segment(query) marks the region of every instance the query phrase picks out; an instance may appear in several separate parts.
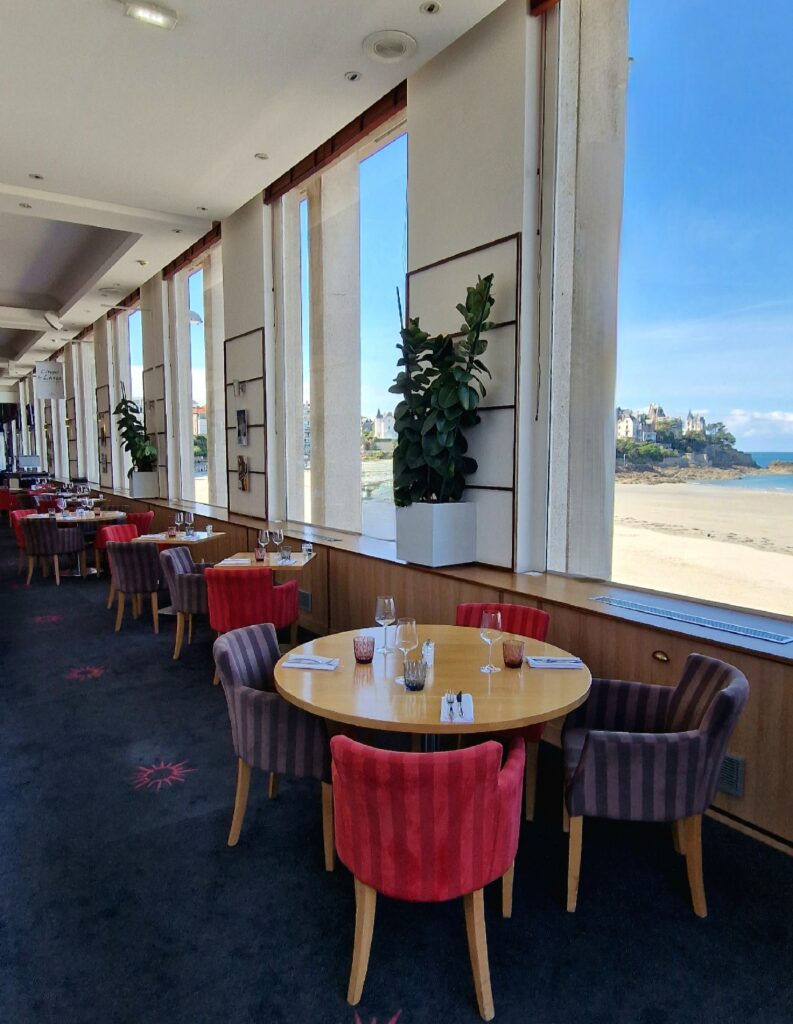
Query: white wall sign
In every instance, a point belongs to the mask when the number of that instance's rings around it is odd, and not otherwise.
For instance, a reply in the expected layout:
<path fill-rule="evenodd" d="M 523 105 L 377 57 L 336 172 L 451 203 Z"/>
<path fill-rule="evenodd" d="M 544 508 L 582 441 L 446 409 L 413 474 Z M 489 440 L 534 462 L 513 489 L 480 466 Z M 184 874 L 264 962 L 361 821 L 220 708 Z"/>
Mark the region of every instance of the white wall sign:
<path fill-rule="evenodd" d="M 64 367 L 62 363 L 56 362 L 39 362 L 35 365 L 34 388 L 36 399 L 61 399 L 65 398 L 64 385 Z"/>

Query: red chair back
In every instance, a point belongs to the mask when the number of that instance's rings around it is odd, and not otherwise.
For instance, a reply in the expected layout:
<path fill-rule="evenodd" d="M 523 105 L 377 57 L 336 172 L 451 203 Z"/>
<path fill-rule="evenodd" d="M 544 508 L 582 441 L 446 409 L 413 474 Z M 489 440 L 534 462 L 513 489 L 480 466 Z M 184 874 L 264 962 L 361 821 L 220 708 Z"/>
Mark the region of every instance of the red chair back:
<path fill-rule="evenodd" d="M 414 901 L 442 901 L 473 892 L 504 874 L 514 861 L 518 842 L 525 751 L 522 739 L 510 741 L 508 759 L 501 769 L 502 744 L 490 741 L 466 749 L 428 754 L 412 754 L 378 749 L 339 735 L 331 739 L 336 846 L 340 859 L 360 881 L 391 897 Z"/>
<path fill-rule="evenodd" d="M 132 524 L 136 526 L 138 530 L 138 536 L 143 536 L 150 533 L 154 517 L 154 511 L 150 510 L 146 512 L 132 513 L 127 513 L 126 520 L 127 524 Z"/>
<path fill-rule="evenodd" d="M 115 525 L 100 527 L 97 531 L 94 543 L 95 548 L 101 550 L 105 550 L 108 542 L 127 542 L 137 538 L 139 534 L 137 526 L 127 523 L 128 524 Z"/>
<path fill-rule="evenodd" d="M 0 489 L 0 511 L 10 512 L 18 507 L 16 494 L 11 495 L 10 488 L 4 487 Z"/>
<path fill-rule="evenodd" d="M 34 499 L 38 512 L 42 513 L 57 510 L 57 497 L 45 496 L 35 496 Z"/>
<path fill-rule="evenodd" d="M 226 569 L 208 568 L 204 574 L 207 584 L 210 627 L 220 633 L 251 625 L 272 623 L 277 629 L 289 625 L 297 618 L 297 582 L 293 581 L 277 587 L 273 586 L 271 569 L 265 567 L 247 569 Z"/>
<path fill-rule="evenodd" d="M 548 613 L 534 608 L 511 604 L 487 603 L 469 603 L 457 605 L 456 625 L 479 627 L 483 611 L 501 611 L 503 631 L 545 642 L 551 618 Z"/>
<path fill-rule="evenodd" d="M 14 530 L 17 545 L 19 549 L 25 550 L 25 543 L 21 520 L 28 516 L 37 512 L 36 509 L 31 508 L 29 509 L 12 509 L 9 513 L 11 524 Z"/>

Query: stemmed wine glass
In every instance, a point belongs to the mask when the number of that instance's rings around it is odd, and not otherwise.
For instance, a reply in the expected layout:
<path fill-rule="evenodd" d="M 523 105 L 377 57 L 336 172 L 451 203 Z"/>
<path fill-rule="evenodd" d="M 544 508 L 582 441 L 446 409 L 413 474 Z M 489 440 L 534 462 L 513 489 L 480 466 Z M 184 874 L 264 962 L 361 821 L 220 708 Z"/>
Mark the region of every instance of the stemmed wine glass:
<path fill-rule="evenodd" d="M 266 549 L 266 548 L 270 541 L 270 531 L 267 529 L 263 529 L 258 531 L 258 545 Z"/>
<path fill-rule="evenodd" d="M 182 512 L 176 512 L 174 520 L 177 532 L 182 532 L 182 528 L 184 523 L 184 516 Z"/>
<path fill-rule="evenodd" d="M 492 647 L 502 636 L 502 629 L 501 612 L 498 610 L 482 611 L 480 626 L 480 637 L 488 646 L 488 665 L 481 667 L 480 671 L 484 673 L 492 673 L 499 672 L 500 668 L 492 664 Z"/>
<path fill-rule="evenodd" d="M 192 535 L 194 531 L 194 514 L 188 511 L 184 515 L 185 528 L 188 535 Z"/>
<path fill-rule="evenodd" d="M 58 497 L 55 502 L 57 510 L 62 513 L 66 510 L 66 499 Z"/>
<path fill-rule="evenodd" d="M 386 596 L 378 596 L 376 600 L 375 621 L 384 628 L 383 645 L 377 649 L 377 653 L 392 653 L 395 649 L 388 646 L 388 627 L 395 622 L 396 616 L 395 601 L 393 596 L 388 595 Z"/>
<path fill-rule="evenodd" d="M 284 532 L 282 528 L 276 528 L 270 531 L 270 532 L 273 543 L 278 547 L 283 543 L 284 539 Z"/>
<path fill-rule="evenodd" d="M 407 657 L 408 653 L 418 646 L 418 640 L 416 622 L 415 618 L 398 618 L 397 623 L 395 646 L 402 652 L 403 658 L 403 664 Z M 404 674 L 403 677 L 399 681 L 404 681 Z"/>

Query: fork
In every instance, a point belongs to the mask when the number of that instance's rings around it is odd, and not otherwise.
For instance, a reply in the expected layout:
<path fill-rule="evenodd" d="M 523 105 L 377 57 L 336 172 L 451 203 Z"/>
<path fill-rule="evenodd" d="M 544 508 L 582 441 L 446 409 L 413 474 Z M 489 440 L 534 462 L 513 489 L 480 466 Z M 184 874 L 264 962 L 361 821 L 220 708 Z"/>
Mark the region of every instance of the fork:
<path fill-rule="evenodd" d="M 454 708 L 455 696 L 453 692 L 447 691 L 445 694 L 445 700 L 446 700 L 448 716 L 450 721 L 454 721 Z"/>

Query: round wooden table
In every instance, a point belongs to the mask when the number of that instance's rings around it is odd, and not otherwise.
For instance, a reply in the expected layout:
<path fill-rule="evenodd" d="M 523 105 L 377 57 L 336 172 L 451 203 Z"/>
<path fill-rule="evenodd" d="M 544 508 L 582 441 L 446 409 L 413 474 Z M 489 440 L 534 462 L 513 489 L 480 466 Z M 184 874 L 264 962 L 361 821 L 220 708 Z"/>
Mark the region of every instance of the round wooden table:
<path fill-rule="evenodd" d="M 94 524 L 107 524 L 126 517 L 126 513 L 119 511 L 102 511 L 97 515 L 92 511 L 82 515 L 78 515 L 73 512 L 67 513 L 57 512 L 54 517 L 58 525 L 71 526 L 86 526 Z M 45 519 L 49 518 L 49 513 L 35 513 L 31 518 Z"/>
<path fill-rule="evenodd" d="M 374 635 L 378 645 L 383 641 L 383 628 L 356 630 L 323 637 L 300 646 L 281 658 L 275 668 L 275 685 L 280 695 L 293 704 L 326 719 L 368 728 L 427 735 L 491 732 L 514 729 L 551 720 L 573 710 L 586 700 L 592 679 L 588 668 L 543 670 L 531 669 L 525 662 L 520 669 L 504 668 L 500 641 L 493 646 L 493 661 L 502 671 L 491 674 L 482 673 L 479 668 L 487 662 L 487 648 L 475 627 L 418 625 L 419 647 L 428 638 L 435 642 L 434 662 L 423 691 L 411 692 L 394 681 L 402 672 L 402 654 L 376 654 L 371 665 L 356 665 L 353 654 L 353 636 Z M 474 722 L 441 721 L 441 706 L 445 691 L 470 693 L 473 698 Z M 340 665 L 333 671 L 316 671 L 284 667 L 284 660 L 300 653 L 340 658 Z M 524 640 L 526 655 L 571 656 L 566 652 L 545 643 L 506 633 L 502 637 Z"/>

